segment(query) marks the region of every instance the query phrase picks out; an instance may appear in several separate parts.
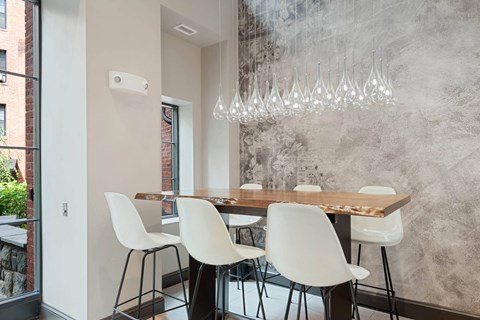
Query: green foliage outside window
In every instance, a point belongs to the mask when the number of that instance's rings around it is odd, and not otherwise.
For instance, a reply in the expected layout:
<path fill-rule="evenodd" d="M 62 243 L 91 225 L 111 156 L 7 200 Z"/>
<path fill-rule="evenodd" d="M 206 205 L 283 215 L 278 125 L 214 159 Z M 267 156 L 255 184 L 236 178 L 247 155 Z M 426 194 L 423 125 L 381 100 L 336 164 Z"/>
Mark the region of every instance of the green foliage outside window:
<path fill-rule="evenodd" d="M 26 218 L 27 204 L 27 186 L 25 182 L 17 182 L 15 175 L 12 175 L 10 164 L 11 160 L 10 156 L 0 152 L 0 216 L 15 215 L 19 218 Z"/>

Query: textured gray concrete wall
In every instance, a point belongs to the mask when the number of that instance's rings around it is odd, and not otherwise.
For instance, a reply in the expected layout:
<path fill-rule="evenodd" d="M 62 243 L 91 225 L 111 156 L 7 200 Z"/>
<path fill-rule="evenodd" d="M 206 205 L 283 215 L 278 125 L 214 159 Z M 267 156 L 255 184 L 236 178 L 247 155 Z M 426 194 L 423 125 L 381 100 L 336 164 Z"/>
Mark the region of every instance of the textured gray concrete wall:
<path fill-rule="evenodd" d="M 412 194 L 412 202 L 402 210 L 405 230 L 404 242 L 388 250 L 393 277 L 398 296 L 480 315 L 480 200 L 480 55 L 480 0 L 374 0 L 374 11 L 372 19 L 372 1 L 357 0 L 355 14 L 358 28 L 353 28 L 353 0 L 337 1 L 298 0 L 297 55 L 295 59 L 294 0 L 287 0 L 287 10 L 283 8 L 284 0 L 278 0 L 281 19 L 277 27 L 276 64 L 273 68 L 273 32 L 267 7 L 274 4 L 274 0 L 244 0 L 249 12 L 240 4 L 240 71 L 243 89 L 251 81 L 255 65 L 254 52 L 257 44 L 256 69 L 262 83 L 276 70 L 280 78 L 290 77 L 293 66 L 297 66 L 303 75 L 308 71 L 312 88 L 317 60 L 327 65 L 330 59 L 334 76 L 345 46 L 350 62 L 353 45 L 359 63 L 368 75 L 371 57 L 372 36 L 376 34 L 376 42 L 391 65 L 393 82 L 399 102 L 397 106 L 374 108 L 368 111 L 350 110 L 342 114 L 331 112 L 284 120 L 277 123 L 266 123 L 241 127 L 241 168 L 242 182 L 259 182 L 269 188 L 292 189 L 295 185 L 305 183 L 318 184 L 328 191 L 356 191 L 364 185 L 382 185 L 394 187 L 398 192 Z M 372 273 L 367 283 L 378 285 L 383 284 L 380 250 L 376 248 L 365 249 L 364 264 Z M 306 5 L 311 13 L 320 10 L 323 19 L 305 18 Z M 254 11 L 257 15 L 257 38 L 252 24 Z"/>

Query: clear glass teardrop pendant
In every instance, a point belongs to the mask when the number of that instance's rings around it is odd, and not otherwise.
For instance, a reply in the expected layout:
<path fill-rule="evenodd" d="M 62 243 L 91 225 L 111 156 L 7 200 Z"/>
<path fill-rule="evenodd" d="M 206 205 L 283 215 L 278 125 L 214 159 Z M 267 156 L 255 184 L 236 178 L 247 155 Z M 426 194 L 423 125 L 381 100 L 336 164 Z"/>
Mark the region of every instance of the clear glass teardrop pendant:
<path fill-rule="evenodd" d="M 213 112 L 213 115 L 215 119 L 219 120 L 223 120 L 227 119 L 228 115 L 229 115 L 228 110 L 228 109 L 221 94 L 219 94 L 219 98 L 218 96 Z M 221 91 L 221 86 L 220 88 L 220 93 Z"/>
<path fill-rule="evenodd" d="M 309 112 L 313 112 L 314 110 L 314 108 L 311 100 L 311 96 L 312 92 L 310 89 L 309 82 L 309 78 L 307 73 L 305 76 L 305 86 L 303 96 L 304 94 L 304 101 L 305 111 Z"/>
<path fill-rule="evenodd" d="M 388 63 L 387 66 L 386 75 L 384 79 L 385 87 L 384 96 L 385 94 L 386 104 L 389 105 L 395 105 L 395 98 L 393 92 L 393 88 L 391 79 L 390 74 L 390 66 Z"/>
<path fill-rule="evenodd" d="M 297 69 L 295 68 L 294 70 L 295 76 L 291 91 L 290 92 L 288 97 L 290 105 L 289 108 L 292 115 L 298 116 L 302 114 L 304 112 L 305 108 L 304 102 L 304 98 L 299 82 Z"/>
<path fill-rule="evenodd" d="M 335 109 L 335 99 L 333 86 L 331 80 L 331 71 L 329 68 L 328 73 L 328 82 L 326 88 L 325 93 L 322 100 L 323 101 L 323 105 L 326 109 L 333 110 Z"/>
<path fill-rule="evenodd" d="M 241 100 L 237 89 L 238 87 L 238 86 L 232 90 L 232 100 L 230 104 L 229 110 L 229 114 L 227 118 L 229 122 L 236 122 L 240 121 L 240 118 L 242 114 L 243 104 Z"/>
<path fill-rule="evenodd" d="M 313 110 L 316 113 L 320 113 L 324 111 L 325 107 L 323 104 L 323 97 L 325 93 L 326 90 L 325 85 L 323 81 L 321 69 L 321 65 L 322 64 L 318 63 L 317 68 L 317 77 L 314 88 L 313 89 L 311 94 L 310 103 L 312 104 Z"/>
<path fill-rule="evenodd" d="M 285 78 L 285 86 L 283 92 L 284 113 L 285 116 L 289 116 L 290 114 L 290 108 L 289 91 L 290 89 L 289 82 L 288 78 Z"/>
<path fill-rule="evenodd" d="M 254 116 L 247 111 L 247 109 L 243 103 L 243 109 L 241 114 L 240 121 L 243 124 L 248 124 L 254 122 L 255 120 Z M 248 93 L 245 91 L 243 96 L 243 101 L 247 101 L 248 97 Z M 237 91 L 238 93 L 238 90 Z"/>
<path fill-rule="evenodd" d="M 368 105 L 368 101 L 366 99 L 362 89 L 360 89 L 360 87 L 358 83 L 355 71 L 355 64 L 352 64 L 352 92 L 350 92 L 347 96 L 348 101 L 352 100 L 351 101 L 351 103 L 354 109 L 364 109 L 365 106 Z M 353 96 L 353 90 L 355 94 Z"/>
<path fill-rule="evenodd" d="M 375 50 L 373 50 L 372 53 L 372 64 L 371 71 L 364 86 L 364 92 L 369 98 L 372 102 L 373 103 L 378 104 L 382 102 L 382 93 L 379 89 L 379 75 L 375 62 Z"/>
<path fill-rule="evenodd" d="M 276 74 L 273 74 L 273 80 L 272 89 L 269 97 L 268 100 L 269 106 L 270 104 L 272 118 L 275 120 L 279 120 L 283 118 L 285 115 L 285 107 L 282 99 L 279 92 Z"/>
<path fill-rule="evenodd" d="M 248 105 L 251 109 L 256 111 L 255 115 L 255 119 L 260 122 L 262 122 L 266 121 L 268 117 L 268 113 L 265 105 L 261 97 L 259 90 L 257 77 L 255 76 L 254 80 L 254 84 L 253 91 L 251 95 L 249 100 Z"/>
<path fill-rule="evenodd" d="M 343 70 L 342 75 L 335 93 L 335 103 L 338 111 L 345 111 L 347 107 L 347 102 L 346 97 L 351 87 L 351 84 L 347 73 L 346 66 L 346 58 L 344 55 L 343 62 Z"/>

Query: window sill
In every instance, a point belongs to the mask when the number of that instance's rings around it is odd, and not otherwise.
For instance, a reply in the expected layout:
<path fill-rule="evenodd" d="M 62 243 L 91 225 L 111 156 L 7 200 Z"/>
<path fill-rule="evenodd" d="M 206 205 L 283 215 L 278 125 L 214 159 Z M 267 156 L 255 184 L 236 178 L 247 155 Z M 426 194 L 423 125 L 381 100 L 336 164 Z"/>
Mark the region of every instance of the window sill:
<path fill-rule="evenodd" d="M 162 219 L 162 225 L 167 225 L 177 223 L 179 222 L 179 217 L 173 217 L 169 218 L 166 218 Z"/>

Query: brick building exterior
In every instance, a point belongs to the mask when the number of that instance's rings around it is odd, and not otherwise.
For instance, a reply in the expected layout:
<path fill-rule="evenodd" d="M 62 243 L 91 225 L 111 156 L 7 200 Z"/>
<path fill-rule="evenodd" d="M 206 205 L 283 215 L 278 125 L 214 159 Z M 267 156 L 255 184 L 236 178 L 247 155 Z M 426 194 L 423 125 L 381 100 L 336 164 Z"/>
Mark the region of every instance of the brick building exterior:
<path fill-rule="evenodd" d="M 25 13 L 26 5 L 24 1 L 12 1 L 6 0 L 6 29 L 0 28 L 0 50 L 5 54 L 7 70 L 25 75 L 26 67 L 26 36 Z M 6 76 L 6 83 L 0 83 L 0 105 L 5 106 L 5 135 L 1 137 L 3 143 L 12 146 L 26 146 L 26 127 L 25 99 L 26 81 L 22 77 Z M 21 182 L 25 179 L 26 156 L 25 151 L 8 151 L 10 157 L 18 160 L 18 171 Z"/>

